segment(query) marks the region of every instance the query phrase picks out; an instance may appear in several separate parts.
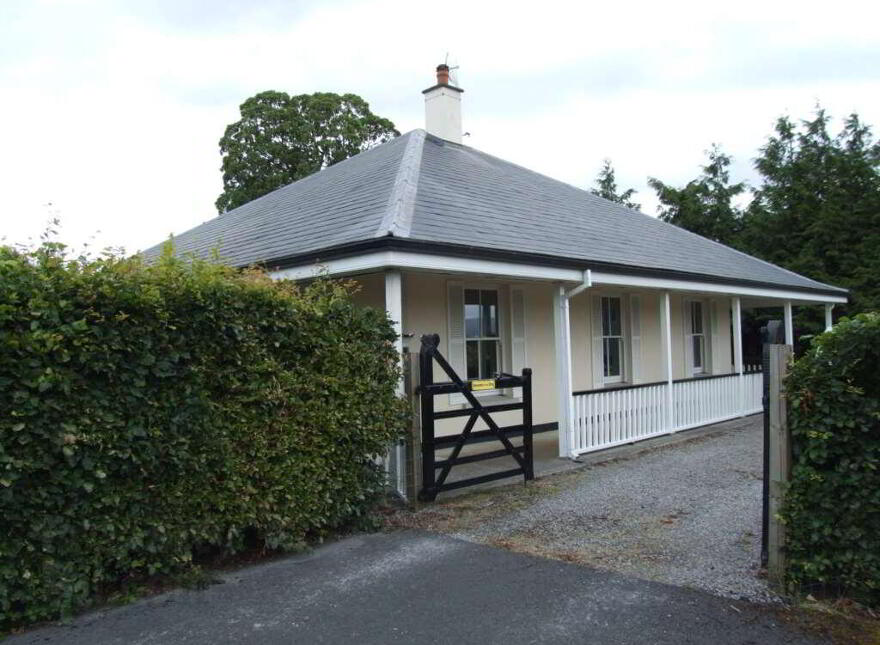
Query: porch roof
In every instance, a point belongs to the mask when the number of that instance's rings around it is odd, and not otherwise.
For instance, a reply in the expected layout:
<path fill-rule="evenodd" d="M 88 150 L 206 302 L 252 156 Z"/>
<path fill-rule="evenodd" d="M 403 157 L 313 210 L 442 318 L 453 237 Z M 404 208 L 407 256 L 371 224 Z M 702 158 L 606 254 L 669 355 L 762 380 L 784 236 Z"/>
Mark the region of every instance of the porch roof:
<path fill-rule="evenodd" d="M 262 264 L 273 270 L 346 255 L 351 256 L 391 244 L 417 252 L 475 257 L 518 259 L 527 263 L 705 281 L 756 285 L 846 297 L 846 290 L 809 279 L 572 186 L 463 145 L 454 144 L 416 130 L 277 190 L 175 237 L 175 252 L 206 257 L 216 248 L 222 260 L 236 266 Z M 158 254 L 161 244 L 144 251 L 148 258 Z"/>

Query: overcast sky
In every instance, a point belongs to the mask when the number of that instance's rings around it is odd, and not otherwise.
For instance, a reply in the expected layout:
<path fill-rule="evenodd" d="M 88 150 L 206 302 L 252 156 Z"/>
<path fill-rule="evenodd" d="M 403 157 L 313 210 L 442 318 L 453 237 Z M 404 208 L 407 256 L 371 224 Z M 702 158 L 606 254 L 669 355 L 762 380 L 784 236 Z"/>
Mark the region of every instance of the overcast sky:
<path fill-rule="evenodd" d="M 645 182 L 649 175 L 680 185 L 697 175 L 706 149 L 715 141 L 735 157 L 735 179 L 757 180 L 750 164 L 778 116 L 809 117 L 818 101 L 838 119 L 853 111 L 880 128 L 880 2 L 795 2 L 531 2 L 344 2 L 184 0 L 102 1 L 1 0 L 0 5 L 0 182 L 3 204 L 0 238 L 19 243 L 38 235 L 50 216 L 62 219 L 62 239 L 76 246 L 93 237 L 93 247 L 122 246 L 133 252 L 217 215 L 213 204 L 222 187 L 218 141 L 226 125 L 238 119 L 238 104 L 262 90 L 355 92 L 366 99 L 375 113 L 391 119 L 401 132 L 424 126 L 422 89 L 434 83 L 433 69 L 448 53 L 460 69 L 466 144 L 580 187 L 590 187 L 604 158 L 612 159 L 621 188 L 636 187 L 644 211 L 654 215 L 657 203 Z"/>

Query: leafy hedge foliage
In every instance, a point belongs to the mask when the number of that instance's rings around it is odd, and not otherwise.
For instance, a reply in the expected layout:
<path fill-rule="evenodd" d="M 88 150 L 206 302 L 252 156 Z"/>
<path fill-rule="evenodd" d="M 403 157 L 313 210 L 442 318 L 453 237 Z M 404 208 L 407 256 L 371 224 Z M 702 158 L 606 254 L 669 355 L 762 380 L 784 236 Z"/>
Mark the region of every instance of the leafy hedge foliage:
<path fill-rule="evenodd" d="M 793 444 L 793 473 L 783 513 L 787 525 L 788 581 L 801 588 L 818 583 L 850 593 L 872 602 L 880 601 L 880 314 L 870 313 L 843 320 L 831 330 L 816 338 L 810 351 L 795 363 L 786 383 L 790 404 L 789 420 Z"/>
<path fill-rule="evenodd" d="M 98 588 L 133 573 L 170 573 L 188 567 L 195 550 L 211 547 L 240 551 L 247 535 L 259 535 L 269 547 L 285 547 L 364 515 L 381 487 L 383 475 L 373 463 L 402 425 L 404 411 L 394 394 L 397 375 L 392 329 L 383 312 L 353 306 L 346 285 L 322 280 L 302 290 L 289 283 L 276 283 L 257 271 L 240 272 L 214 265 L 166 258 L 152 267 L 131 259 L 67 260 L 62 246 L 47 243 L 34 252 L 0 248 L 0 592 L 0 628 L 60 615 L 85 604 Z"/>

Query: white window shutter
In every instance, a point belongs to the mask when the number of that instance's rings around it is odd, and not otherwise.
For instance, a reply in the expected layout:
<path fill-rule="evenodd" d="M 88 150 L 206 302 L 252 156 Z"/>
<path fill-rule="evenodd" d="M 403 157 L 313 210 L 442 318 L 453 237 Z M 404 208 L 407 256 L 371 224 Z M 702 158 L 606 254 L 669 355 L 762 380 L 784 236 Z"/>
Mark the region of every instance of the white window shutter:
<path fill-rule="evenodd" d="M 592 354 L 591 358 L 592 366 L 592 374 L 593 388 L 600 388 L 604 386 L 604 353 L 602 333 L 602 320 L 601 297 L 597 296 L 593 296 L 591 300 Z"/>
<path fill-rule="evenodd" d="M 464 288 L 462 283 L 448 282 L 447 287 L 448 296 L 447 303 L 448 320 L 447 335 L 447 348 L 446 359 L 462 380 L 467 380 L 465 346 L 464 309 Z M 464 399 L 460 394 L 450 395 L 450 403 L 461 403 Z"/>
<path fill-rule="evenodd" d="M 639 295 L 630 295 L 630 332 L 631 336 L 630 340 L 631 344 L 631 382 L 634 384 L 641 382 L 641 300 Z"/>
<path fill-rule="evenodd" d="M 513 287 L 511 290 L 511 307 L 510 311 L 511 329 L 511 367 L 510 372 L 514 375 L 520 375 L 523 369 L 527 366 L 526 349 L 525 308 L 525 294 L 522 288 Z"/>
<path fill-rule="evenodd" d="M 514 375 L 521 375 L 522 371 L 527 365 L 525 315 L 525 294 L 523 288 L 511 287 L 510 292 L 510 346 L 511 364 L 508 372 Z M 512 396 L 517 397 L 521 396 L 521 388 L 512 388 L 508 393 Z"/>
<path fill-rule="evenodd" d="M 684 338 L 685 370 L 685 377 L 689 378 L 693 376 L 694 367 L 693 363 L 694 359 L 693 352 L 693 342 L 692 335 L 693 331 L 691 321 L 692 312 L 691 301 L 684 299 L 682 301 L 682 314 Z"/>
<path fill-rule="evenodd" d="M 718 304 L 715 300 L 711 300 L 708 304 L 708 310 L 709 322 L 708 327 L 709 335 L 709 341 L 707 345 L 706 355 L 705 359 L 707 368 L 707 373 L 716 374 L 714 358 L 718 344 L 720 341 L 720 329 L 718 311 Z"/>

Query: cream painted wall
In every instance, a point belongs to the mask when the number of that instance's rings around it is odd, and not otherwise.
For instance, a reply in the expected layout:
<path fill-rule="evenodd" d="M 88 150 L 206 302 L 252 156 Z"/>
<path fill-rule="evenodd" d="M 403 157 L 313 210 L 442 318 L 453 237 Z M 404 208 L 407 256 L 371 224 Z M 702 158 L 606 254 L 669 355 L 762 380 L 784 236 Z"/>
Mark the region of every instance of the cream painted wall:
<path fill-rule="evenodd" d="M 671 300 L 671 311 L 673 342 L 673 377 L 677 379 L 692 377 L 685 366 L 685 341 L 686 337 L 685 318 L 685 303 L 691 300 L 700 300 L 703 304 L 706 317 L 707 348 L 710 353 L 710 374 L 725 374 L 733 372 L 731 344 L 731 321 L 730 312 L 731 302 L 729 298 L 716 298 L 712 299 L 689 295 L 672 295 Z M 714 306 L 717 319 L 714 329 L 711 320 L 710 309 Z"/>
<path fill-rule="evenodd" d="M 717 318 L 717 333 L 712 349 L 712 374 L 725 374 L 734 371 L 731 338 L 732 333 L 731 322 L 731 299 L 713 299 Z"/>
<path fill-rule="evenodd" d="M 475 279 L 471 281 L 457 276 L 429 273 L 405 272 L 403 276 L 404 311 L 403 330 L 408 337 L 403 340 L 410 352 L 418 352 L 421 334 L 438 333 L 441 337 L 441 351 L 446 353 L 447 321 L 447 284 L 451 279 L 469 285 L 498 287 L 501 294 L 501 321 L 504 339 L 509 335 L 509 310 L 508 289 L 512 284 L 523 289 L 525 298 L 526 364 L 533 369 L 534 423 L 556 422 L 556 378 L 553 330 L 553 284 L 497 281 Z M 626 295 L 637 293 L 641 298 L 641 383 L 665 380 L 662 359 L 663 346 L 660 335 L 661 293 L 656 291 L 606 291 L 590 289 L 574 297 L 570 302 L 573 384 L 575 391 L 598 387 L 593 381 L 591 297 L 604 294 Z M 729 298 L 714 299 L 717 315 L 717 333 L 712 344 L 712 373 L 727 373 L 731 371 Z M 685 296 L 676 294 L 671 296 L 671 328 L 673 352 L 673 378 L 687 378 L 685 367 L 683 311 Z M 355 280 L 362 286 L 354 300 L 360 304 L 384 308 L 384 274 L 359 275 Z M 461 432 L 463 418 L 438 422 L 438 434 Z M 495 415 L 499 424 L 517 424 L 521 417 L 517 411 Z M 451 408 L 448 395 L 435 398 L 435 409 L 442 410 Z M 510 369 L 510 349 L 505 342 L 504 370 Z M 447 380 L 441 370 L 435 366 L 435 380 Z M 495 397 L 494 402 L 502 402 L 510 398 Z M 480 422 L 477 429 L 486 427 Z"/>
<path fill-rule="evenodd" d="M 441 336 L 440 350 L 445 355 L 447 351 L 447 283 L 451 280 L 464 282 L 466 286 L 498 287 L 501 294 L 500 319 L 503 339 L 509 338 L 509 301 L 506 295 L 507 289 L 513 284 L 523 289 L 525 305 L 526 363 L 533 371 L 533 417 L 536 424 L 556 422 L 555 397 L 555 371 L 552 310 L 552 286 L 545 283 L 517 283 L 490 281 L 424 273 L 406 273 L 403 280 L 404 300 L 404 333 L 413 335 L 405 342 L 411 352 L 418 352 L 422 334 L 437 333 Z M 438 422 L 438 433 L 460 433 L 463 423 L 462 418 Z M 512 424 L 521 422 L 520 412 L 509 412 L 493 416 L 499 424 Z M 458 406 L 450 405 L 448 396 L 435 397 L 435 409 L 439 411 Z M 510 351 L 507 345 L 504 352 L 504 370 L 510 369 Z M 439 381 L 448 379 L 440 368 L 435 366 L 434 378 Z M 509 398 L 493 397 L 492 402 L 509 402 Z M 480 421 L 475 428 L 484 429 L 485 425 Z"/>
<path fill-rule="evenodd" d="M 572 374 L 573 392 L 593 388 L 592 363 L 592 329 L 590 311 L 589 289 L 569 300 L 571 335 L 572 363 Z"/>
<path fill-rule="evenodd" d="M 601 382 L 595 382 L 592 368 L 593 332 L 592 328 L 593 316 L 591 311 L 593 298 L 612 295 L 622 297 L 624 302 L 624 316 L 629 322 L 629 295 L 639 295 L 641 303 L 641 370 L 639 382 L 644 383 L 666 380 L 663 364 L 663 345 L 661 337 L 661 293 L 647 291 L 590 289 L 572 299 L 571 306 L 573 370 L 574 391 L 602 387 Z M 685 378 L 684 331 L 682 314 L 683 298 L 674 294 L 671 298 L 671 329 L 673 345 L 673 378 Z M 630 380 L 631 346 L 626 345 L 626 378 Z M 729 346 L 729 316 L 726 328 L 728 332 L 727 342 Z"/>
<path fill-rule="evenodd" d="M 408 272 L 403 274 L 404 313 L 403 332 L 409 337 L 404 339 L 404 345 L 411 352 L 418 352 L 422 334 L 437 333 L 441 336 L 440 350 L 446 355 L 447 319 L 447 283 L 452 280 L 475 286 L 498 287 L 501 292 L 501 322 L 504 338 L 509 337 L 509 302 L 506 291 L 512 284 L 523 289 L 525 305 L 526 363 L 533 371 L 533 417 L 536 424 L 556 422 L 555 391 L 556 393 L 552 307 L 553 286 L 547 283 L 526 283 L 489 281 L 477 279 L 470 281 L 457 276 L 425 273 Z M 355 277 L 361 288 L 354 301 L 365 306 L 384 307 L 384 274 L 370 274 Z M 463 419 L 452 419 L 437 422 L 437 434 L 461 432 Z M 507 412 L 492 417 L 500 424 L 512 424 L 521 422 L 520 412 Z M 448 396 L 437 396 L 434 408 L 438 411 L 458 406 L 450 405 Z M 448 380 L 441 369 L 435 365 L 434 378 L 439 381 Z M 504 369 L 510 369 L 510 351 L 507 345 L 504 352 Z M 510 401 L 509 397 L 493 397 L 492 402 Z M 486 426 L 480 421 L 474 428 L 483 430 Z"/>

